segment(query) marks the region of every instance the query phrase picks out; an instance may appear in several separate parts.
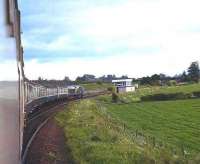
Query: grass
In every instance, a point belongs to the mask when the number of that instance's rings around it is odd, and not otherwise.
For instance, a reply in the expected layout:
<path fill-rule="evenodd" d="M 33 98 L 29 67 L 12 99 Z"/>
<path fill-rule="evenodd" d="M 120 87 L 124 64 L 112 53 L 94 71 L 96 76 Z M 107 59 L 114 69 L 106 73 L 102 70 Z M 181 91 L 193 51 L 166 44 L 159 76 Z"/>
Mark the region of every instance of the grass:
<path fill-rule="evenodd" d="M 166 143 L 171 145 L 175 145 L 179 147 L 183 146 L 187 151 L 192 153 L 195 152 L 200 152 L 200 109 L 200 99 L 193 100 L 189 100 L 169 101 L 152 102 L 134 103 L 122 105 L 118 105 L 110 104 L 112 105 L 107 105 L 107 109 L 110 114 L 114 117 L 125 123 L 130 130 L 138 130 L 147 135 L 154 136 L 158 139 Z"/>
<path fill-rule="evenodd" d="M 83 101 L 70 104 L 67 110 L 60 113 L 55 117 L 59 125 L 63 127 L 65 133 L 67 146 L 71 149 L 72 156 L 76 163 L 87 164 L 144 164 L 151 164 L 156 162 L 160 164 L 169 161 L 174 164 L 177 162 L 182 161 L 182 157 L 178 156 L 174 156 L 166 149 L 161 149 L 156 147 L 152 147 L 149 145 L 138 143 L 134 140 L 134 136 L 130 136 L 128 132 L 125 130 L 124 125 L 117 122 L 113 120 L 105 115 L 103 107 L 96 104 L 95 100 L 83 100 Z"/>
<path fill-rule="evenodd" d="M 50 161 L 54 161 L 58 158 L 57 157 L 55 153 L 50 151 L 49 153 L 48 151 L 47 157 Z"/>
<path fill-rule="evenodd" d="M 175 93 L 179 92 L 190 93 L 196 91 L 200 91 L 200 84 L 188 84 L 188 85 L 172 86 L 166 86 L 156 87 L 158 86 L 152 87 L 144 87 L 138 90 L 137 90 L 135 94 L 138 95 L 143 95 L 141 96 L 146 95 L 160 93 Z"/>
<path fill-rule="evenodd" d="M 140 96 L 157 93 L 173 93 L 180 92 L 189 93 L 200 90 L 200 85 L 198 84 L 189 85 L 176 87 L 163 87 L 141 88 L 136 93 L 120 95 L 121 102 L 117 103 L 112 103 L 111 96 L 100 96 L 94 99 L 80 101 L 71 103 L 64 111 L 59 113 L 56 117 L 57 122 L 63 127 L 65 133 L 67 146 L 71 149 L 72 155 L 75 161 L 82 164 L 135 164 L 151 164 L 149 163 L 163 164 L 167 163 L 171 164 L 188 163 L 195 164 L 200 163 L 200 118 L 200 99 L 169 101 L 139 102 Z"/>
<path fill-rule="evenodd" d="M 200 91 L 200 84 L 188 84 L 190 85 L 173 86 L 163 86 L 147 87 L 142 87 L 136 90 L 137 91 L 133 93 L 129 93 L 121 94 L 120 97 L 121 99 L 127 102 L 133 102 L 140 101 L 140 97 L 143 96 L 155 94 L 162 93 L 176 93 L 180 92 L 187 93 L 191 93 L 195 91 Z"/>
<path fill-rule="evenodd" d="M 67 145 L 71 148 L 73 156 L 77 163 L 83 164 L 88 163 L 118 163 L 122 160 L 123 156 L 123 151 L 127 152 L 136 153 L 129 148 L 131 144 L 128 139 L 118 132 L 110 129 L 111 124 L 104 119 L 95 109 L 96 107 L 94 103 L 90 101 L 85 100 L 78 103 L 73 103 L 69 105 L 68 110 L 60 113 L 56 116 L 56 119 L 59 123 L 64 129 L 67 140 Z M 118 149 L 121 147 L 124 149 Z"/>
<path fill-rule="evenodd" d="M 87 90 L 107 90 L 107 88 L 113 86 L 111 83 L 88 83 L 84 84 L 79 84 L 82 86 Z"/>

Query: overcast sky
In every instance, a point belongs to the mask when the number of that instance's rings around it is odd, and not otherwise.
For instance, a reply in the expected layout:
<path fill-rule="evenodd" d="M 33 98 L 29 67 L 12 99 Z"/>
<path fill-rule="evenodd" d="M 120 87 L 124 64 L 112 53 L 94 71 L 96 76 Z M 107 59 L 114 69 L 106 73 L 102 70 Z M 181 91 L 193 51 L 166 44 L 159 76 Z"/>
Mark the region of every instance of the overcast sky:
<path fill-rule="evenodd" d="M 22 19 L 23 40 L 25 63 L 25 72 L 27 77 L 31 79 L 35 79 L 39 76 L 50 79 L 63 79 L 65 75 L 73 79 L 85 73 L 95 74 L 97 77 L 105 74 L 128 75 L 131 77 L 139 77 L 156 73 L 164 73 L 170 75 L 180 73 L 187 68 L 192 61 L 200 60 L 200 12 L 199 8 L 200 4 L 200 0 L 33 0 L 19 0 L 19 6 L 22 13 Z"/>
<path fill-rule="evenodd" d="M 18 78 L 17 68 L 16 59 L 15 46 L 14 39 L 12 38 L 8 38 L 5 26 L 5 20 L 4 9 L 3 7 L 4 5 L 2 0 L 0 0 L 0 81 L 9 80 L 17 80 Z"/>

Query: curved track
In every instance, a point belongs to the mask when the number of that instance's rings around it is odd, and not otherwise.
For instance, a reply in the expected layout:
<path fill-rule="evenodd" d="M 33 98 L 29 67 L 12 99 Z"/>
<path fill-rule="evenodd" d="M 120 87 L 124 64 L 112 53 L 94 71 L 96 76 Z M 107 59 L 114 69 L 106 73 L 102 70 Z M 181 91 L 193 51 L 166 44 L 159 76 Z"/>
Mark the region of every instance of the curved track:
<path fill-rule="evenodd" d="M 27 154 L 32 143 L 35 137 L 42 127 L 46 124 L 48 120 L 54 116 L 57 112 L 62 110 L 68 103 L 69 101 L 73 101 L 81 99 L 80 97 L 67 97 L 67 98 L 55 101 L 45 103 L 40 106 L 35 107 L 35 110 L 31 110 L 31 113 L 27 114 L 26 125 L 24 131 L 23 151 L 22 163 L 24 164 L 27 163 L 26 158 Z M 85 94 L 82 98 L 84 99 L 89 98 L 95 97 L 101 95 L 107 94 L 110 92 L 104 91 L 100 91 L 102 92 L 97 92 Z"/>

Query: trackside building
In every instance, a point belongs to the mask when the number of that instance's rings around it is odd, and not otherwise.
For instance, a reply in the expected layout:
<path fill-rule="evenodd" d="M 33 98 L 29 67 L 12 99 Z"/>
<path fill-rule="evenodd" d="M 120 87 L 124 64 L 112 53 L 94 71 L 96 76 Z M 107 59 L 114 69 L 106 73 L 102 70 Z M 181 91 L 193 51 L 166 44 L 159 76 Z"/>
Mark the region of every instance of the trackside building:
<path fill-rule="evenodd" d="M 132 85 L 132 79 L 118 79 L 116 80 L 112 80 L 112 82 L 116 87 L 116 89 L 117 93 L 132 92 L 134 92 L 136 90 L 137 86 L 138 85 Z"/>

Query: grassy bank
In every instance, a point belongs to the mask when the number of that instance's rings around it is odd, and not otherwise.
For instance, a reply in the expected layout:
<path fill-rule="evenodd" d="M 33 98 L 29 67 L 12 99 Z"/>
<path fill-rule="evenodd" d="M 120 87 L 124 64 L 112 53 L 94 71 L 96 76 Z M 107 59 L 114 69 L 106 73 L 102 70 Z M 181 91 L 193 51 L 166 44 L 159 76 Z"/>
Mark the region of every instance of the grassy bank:
<path fill-rule="evenodd" d="M 103 163 L 114 164 L 121 163 L 122 160 L 126 163 L 133 161 L 138 158 L 140 158 L 139 153 L 139 149 L 135 149 L 134 143 L 120 130 L 123 127 L 117 127 L 110 121 L 109 121 L 99 113 L 97 107 L 95 103 L 89 100 L 85 100 L 80 102 L 71 104 L 66 111 L 60 113 L 55 117 L 58 122 L 64 129 L 67 140 L 67 144 L 72 151 L 72 155 L 77 163 L 85 164 L 86 163 L 92 163 L 99 164 Z"/>
<path fill-rule="evenodd" d="M 172 93 L 181 92 L 188 93 L 199 90 L 199 85 L 190 85 L 186 86 L 159 88 L 143 88 L 132 94 L 126 94 L 120 95 L 120 102 L 116 103 L 112 103 L 111 96 L 100 96 L 94 99 L 86 100 L 82 100 L 78 102 L 72 102 L 64 111 L 59 113 L 56 117 L 57 122 L 63 127 L 66 138 L 66 144 L 70 149 L 76 163 L 87 164 L 140 164 L 168 164 L 182 164 L 180 163 L 196 164 L 200 163 L 200 138 L 200 99 L 168 101 L 138 102 L 139 98 L 143 95 L 158 93 Z M 151 90 L 151 92 L 146 92 L 147 90 Z"/>
<path fill-rule="evenodd" d="M 72 155 L 77 163 L 104 163 L 108 164 L 127 163 L 165 163 L 164 161 L 171 163 L 186 163 L 187 160 L 192 159 L 197 156 L 197 152 L 199 151 L 199 132 L 200 132 L 198 119 L 199 113 L 193 113 L 193 115 L 178 116 L 180 111 L 176 112 L 174 115 L 166 112 L 156 112 L 158 111 L 157 107 L 153 107 L 151 112 L 146 113 L 145 109 L 153 104 L 146 104 L 143 106 L 138 105 L 134 112 L 127 106 L 122 109 L 121 105 L 113 106 L 100 106 L 96 100 L 84 100 L 80 102 L 70 104 L 68 109 L 58 114 L 56 118 L 60 126 L 62 126 L 65 132 L 67 146 L 71 149 Z M 174 112 L 175 108 L 174 103 L 170 112 Z M 195 115 L 195 119 L 189 119 L 190 117 Z M 113 116 L 110 117 L 106 110 Z"/>

